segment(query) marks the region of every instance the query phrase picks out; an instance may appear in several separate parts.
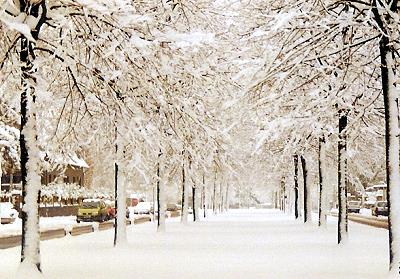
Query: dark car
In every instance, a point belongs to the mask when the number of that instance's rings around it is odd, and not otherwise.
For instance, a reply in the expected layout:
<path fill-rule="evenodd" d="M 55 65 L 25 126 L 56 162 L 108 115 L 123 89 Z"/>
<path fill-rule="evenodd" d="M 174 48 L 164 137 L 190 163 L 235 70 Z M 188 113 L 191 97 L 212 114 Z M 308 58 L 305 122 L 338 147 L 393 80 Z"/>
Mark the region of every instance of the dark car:
<path fill-rule="evenodd" d="M 389 211 L 388 206 L 388 202 L 386 201 L 379 201 L 375 203 L 375 204 L 372 208 L 372 215 L 376 216 L 380 215 L 384 216 L 388 216 Z"/>

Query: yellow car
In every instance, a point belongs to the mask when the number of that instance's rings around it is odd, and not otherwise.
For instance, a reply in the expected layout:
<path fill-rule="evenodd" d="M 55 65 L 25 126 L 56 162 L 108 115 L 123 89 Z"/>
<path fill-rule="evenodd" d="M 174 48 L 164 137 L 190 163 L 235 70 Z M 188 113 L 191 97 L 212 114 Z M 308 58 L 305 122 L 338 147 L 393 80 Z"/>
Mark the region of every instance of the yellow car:
<path fill-rule="evenodd" d="M 108 219 L 108 210 L 106 205 L 104 201 L 99 199 L 84 199 L 82 203 L 78 208 L 77 221 L 79 223 L 82 221 L 95 221 L 102 222 Z"/>

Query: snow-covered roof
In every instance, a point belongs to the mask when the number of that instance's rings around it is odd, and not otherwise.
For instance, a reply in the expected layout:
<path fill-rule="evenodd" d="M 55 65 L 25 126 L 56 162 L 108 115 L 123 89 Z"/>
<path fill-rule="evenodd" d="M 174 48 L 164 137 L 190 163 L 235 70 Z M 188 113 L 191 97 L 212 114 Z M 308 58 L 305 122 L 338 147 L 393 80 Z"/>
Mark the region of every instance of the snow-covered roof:
<path fill-rule="evenodd" d="M 89 168 L 88 164 L 86 163 L 84 159 L 78 158 L 76 154 L 72 154 L 74 155 L 69 155 L 68 154 L 69 160 L 67 158 L 66 163 L 67 163 L 71 165 L 80 167 L 85 168 Z"/>
<path fill-rule="evenodd" d="M 47 158 L 45 157 L 49 158 L 50 162 L 53 162 L 57 164 L 64 165 L 69 165 L 77 167 L 88 168 L 89 168 L 89 166 L 85 161 L 84 159 L 78 157 L 75 153 L 64 154 L 60 154 L 54 155 L 56 154 L 50 154 L 47 152 L 41 152 L 41 155 L 42 159 Z"/>
<path fill-rule="evenodd" d="M 387 185 L 385 184 L 379 184 L 371 186 L 376 189 L 379 188 L 377 189 L 382 188 L 387 188 Z"/>

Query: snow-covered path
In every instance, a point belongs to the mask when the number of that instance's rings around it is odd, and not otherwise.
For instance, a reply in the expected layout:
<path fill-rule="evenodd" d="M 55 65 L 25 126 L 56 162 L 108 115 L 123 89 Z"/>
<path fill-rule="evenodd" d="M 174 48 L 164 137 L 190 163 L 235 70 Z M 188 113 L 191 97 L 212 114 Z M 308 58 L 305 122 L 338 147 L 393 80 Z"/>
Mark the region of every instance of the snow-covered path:
<path fill-rule="evenodd" d="M 292 217 L 273 210 L 233 210 L 228 213 L 210 217 L 206 220 L 196 224 L 182 225 L 174 219 L 167 224 L 167 232 L 163 234 L 155 233 L 155 223 L 150 223 L 128 227 L 128 244 L 124 247 L 116 249 L 112 247 L 113 231 L 109 230 L 76 237 L 68 237 L 42 242 L 41 248 L 43 272 L 46 278 L 137 278 L 144 279 L 151 278 L 186 279 L 200 278 L 204 279 L 243 278 L 313 278 L 320 279 L 324 278 L 375 279 L 386 277 L 388 265 L 387 230 L 374 228 L 351 223 L 349 244 L 344 247 L 337 247 L 335 224 L 330 222 L 328 230 L 321 230 L 314 226 L 307 226 L 292 220 Z M 13 248 L 0 251 L 0 278 L 12 278 L 18 266 L 20 248 Z"/>

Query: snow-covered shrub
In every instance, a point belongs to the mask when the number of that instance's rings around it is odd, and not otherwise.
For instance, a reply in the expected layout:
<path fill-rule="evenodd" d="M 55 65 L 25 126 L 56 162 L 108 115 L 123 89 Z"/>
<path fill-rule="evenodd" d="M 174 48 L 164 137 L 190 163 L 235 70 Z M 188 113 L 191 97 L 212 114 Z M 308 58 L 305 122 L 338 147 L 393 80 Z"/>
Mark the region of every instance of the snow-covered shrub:
<path fill-rule="evenodd" d="M 109 199 L 113 198 L 111 190 L 103 188 L 93 189 L 89 189 L 74 183 L 51 183 L 47 185 L 42 185 L 41 192 L 41 196 L 49 200 L 55 200 L 61 203 L 65 202 L 69 200 L 77 200 L 85 198 L 105 198 Z"/>

